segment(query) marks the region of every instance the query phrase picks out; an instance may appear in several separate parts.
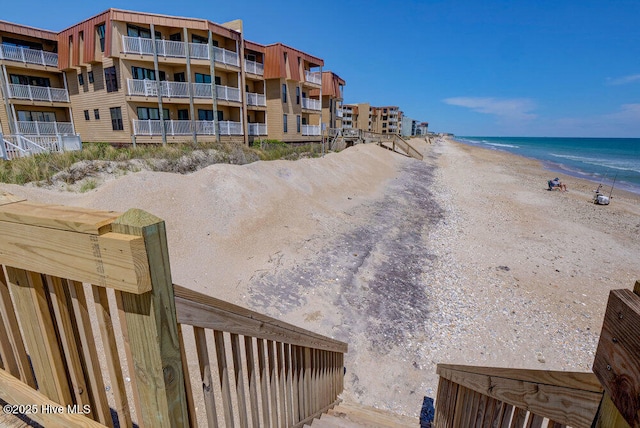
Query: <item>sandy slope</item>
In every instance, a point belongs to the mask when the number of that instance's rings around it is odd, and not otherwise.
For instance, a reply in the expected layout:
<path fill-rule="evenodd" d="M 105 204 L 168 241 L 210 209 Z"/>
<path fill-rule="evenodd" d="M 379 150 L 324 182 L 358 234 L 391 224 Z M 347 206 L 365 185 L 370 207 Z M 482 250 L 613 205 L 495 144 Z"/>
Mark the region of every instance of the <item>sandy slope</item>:
<path fill-rule="evenodd" d="M 215 165 L 187 176 L 145 172 L 127 175 L 84 195 L 4 185 L 0 188 L 32 200 L 122 211 L 133 206 L 147 210 L 166 220 L 174 282 L 269 314 L 301 326 L 348 342 L 346 399 L 417 416 L 424 396 L 436 396 L 435 364 L 441 362 L 553 369 L 590 370 L 609 289 L 631 287 L 640 276 L 640 222 L 638 197 L 618 195 L 608 208 L 588 203 L 594 185 L 566 177 L 569 193 L 545 191 L 548 174 L 535 162 L 502 153 L 443 142 L 430 145 L 414 139 L 415 146 L 426 155 L 423 163 L 373 146 L 359 146 L 315 160 L 260 162 L 243 166 Z"/>

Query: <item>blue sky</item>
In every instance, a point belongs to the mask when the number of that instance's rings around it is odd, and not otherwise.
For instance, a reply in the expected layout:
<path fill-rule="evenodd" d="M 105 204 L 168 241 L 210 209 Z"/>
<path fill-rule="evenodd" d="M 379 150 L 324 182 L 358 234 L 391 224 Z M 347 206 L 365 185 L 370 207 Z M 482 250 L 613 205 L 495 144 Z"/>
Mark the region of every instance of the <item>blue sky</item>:
<path fill-rule="evenodd" d="M 428 121 L 432 131 L 472 136 L 561 136 L 640 137 L 640 0 L 631 0 L 441 1 L 305 1 L 235 0 L 231 1 L 173 0 L 55 1 L 31 0 L 26 8 L 21 2 L 4 2 L 0 19 L 58 31 L 110 7 L 165 14 L 203 18 L 218 22 L 243 19 L 246 38 L 264 44 L 280 41 L 325 59 L 325 69 L 333 70 L 346 80 L 345 102 L 369 102 L 373 105 L 397 105 L 411 118 Z"/>

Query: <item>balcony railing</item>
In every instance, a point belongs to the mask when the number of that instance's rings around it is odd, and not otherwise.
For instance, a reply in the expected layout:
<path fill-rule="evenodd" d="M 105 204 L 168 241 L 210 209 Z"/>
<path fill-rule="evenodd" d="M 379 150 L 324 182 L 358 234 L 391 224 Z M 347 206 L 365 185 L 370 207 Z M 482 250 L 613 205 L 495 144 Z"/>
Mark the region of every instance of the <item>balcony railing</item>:
<path fill-rule="evenodd" d="M 343 111 L 341 110 L 336 110 L 336 117 L 342 118 L 343 116 Z"/>
<path fill-rule="evenodd" d="M 37 101 L 62 102 L 69 102 L 69 97 L 67 89 L 16 84 L 8 84 L 9 94 L 9 98 L 22 99 Z"/>
<path fill-rule="evenodd" d="M 151 39 L 136 37 L 122 36 L 123 53 L 133 53 L 143 55 L 153 55 L 153 42 Z M 185 42 L 172 41 L 168 40 L 156 40 L 156 49 L 159 56 L 167 57 L 186 58 Z M 231 51 L 214 46 L 214 55 L 215 61 L 236 66 L 239 66 L 239 58 L 236 52 Z M 192 43 L 188 43 L 190 56 L 193 59 L 209 59 L 209 48 L 207 44 Z"/>
<path fill-rule="evenodd" d="M 266 97 L 264 94 L 252 93 L 247 93 L 247 103 L 248 105 L 257 106 L 266 106 Z"/>
<path fill-rule="evenodd" d="M 320 100 L 312 99 L 303 97 L 302 100 L 302 108 L 305 109 L 315 110 L 320 111 L 321 109 L 321 104 Z"/>
<path fill-rule="evenodd" d="M 17 129 L 18 133 L 26 135 L 51 135 L 64 134 L 75 135 L 73 124 L 69 122 L 54 122 L 32 121 L 17 121 Z"/>
<path fill-rule="evenodd" d="M 214 129 L 215 121 L 200 121 L 178 120 L 165 120 L 164 122 L 166 135 L 171 136 L 183 136 L 192 135 L 194 126 L 197 135 L 215 135 Z M 133 120 L 134 135 L 146 135 L 151 136 L 158 135 L 162 135 L 162 122 L 159 120 Z M 243 135 L 242 124 L 239 122 L 225 121 L 219 121 L 218 127 L 220 135 Z"/>
<path fill-rule="evenodd" d="M 307 82 L 316 84 L 320 85 L 322 84 L 322 80 L 321 73 L 319 72 L 312 72 L 305 70 L 305 79 Z"/>
<path fill-rule="evenodd" d="M 218 100 L 222 100 L 233 101 L 241 102 L 241 93 L 239 88 L 230 87 L 226 86 L 216 85 L 216 95 Z"/>
<path fill-rule="evenodd" d="M 263 135 L 267 135 L 267 125 L 264 123 L 249 123 L 248 126 L 248 135 L 253 136 Z"/>
<path fill-rule="evenodd" d="M 1 44 L 0 47 L 0 59 L 15 61 L 26 63 L 57 67 L 58 65 L 58 54 L 41 50 L 36 50 L 20 47 Z"/>
<path fill-rule="evenodd" d="M 321 126 L 317 125 L 302 125 L 302 135 L 305 136 L 320 136 L 321 134 Z"/>
<path fill-rule="evenodd" d="M 264 64 L 248 60 L 245 59 L 245 70 L 246 72 L 258 75 L 263 75 L 264 73 Z"/>
<path fill-rule="evenodd" d="M 158 96 L 158 87 L 163 97 L 172 98 L 189 98 L 189 83 L 183 82 L 157 81 L 151 80 L 127 79 L 128 90 L 128 94 L 132 96 Z M 216 94 L 218 99 L 232 101 L 241 101 L 240 89 L 238 88 L 216 85 Z M 208 83 L 192 83 L 193 93 L 193 98 L 203 98 L 207 99 L 212 97 L 212 84 Z"/>

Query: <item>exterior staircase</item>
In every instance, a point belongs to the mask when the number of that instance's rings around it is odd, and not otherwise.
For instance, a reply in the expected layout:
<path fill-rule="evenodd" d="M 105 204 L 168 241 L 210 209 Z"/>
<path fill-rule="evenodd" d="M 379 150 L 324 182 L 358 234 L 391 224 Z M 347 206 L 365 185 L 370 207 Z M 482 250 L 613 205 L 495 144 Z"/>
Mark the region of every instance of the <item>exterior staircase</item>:
<path fill-rule="evenodd" d="M 372 428 L 376 427 L 393 428 L 416 427 L 420 426 L 420 421 L 416 418 L 412 418 L 394 414 L 374 408 L 347 402 L 342 402 L 337 406 L 325 413 L 318 419 L 314 419 L 311 424 L 304 425 L 305 427 L 320 428 L 357 428 L 368 427 Z"/>

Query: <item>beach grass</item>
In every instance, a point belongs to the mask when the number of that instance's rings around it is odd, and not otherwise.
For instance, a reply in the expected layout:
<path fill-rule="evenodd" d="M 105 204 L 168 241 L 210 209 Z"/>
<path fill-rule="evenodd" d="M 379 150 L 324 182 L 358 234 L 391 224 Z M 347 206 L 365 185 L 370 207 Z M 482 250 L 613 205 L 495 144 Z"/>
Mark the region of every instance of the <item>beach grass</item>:
<path fill-rule="evenodd" d="M 150 170 L 167 172 L 184 173 L 192 172 L 214 163 L 246 164 L 259 160 L 295 159 L 320 156 L 322 152 L 321 144 L 292 145 L 275 140 L 264 140 L 249 147 L 232 143 L 203 143 L 196 145 L 188 143 L 165 145 L 139 145 L 135 147 L 116 147 L 106 143 L 84 143 L 82 150 L 59 153 L 45 153 L 7 161 L 0 161 L 0 182 L 12 184 L 42 183 L 51 184 L 53 177 L 61 172 L 66 178 L 74 174 L 67 174 L 73 166 L 84 161 L 106 161 L 124 163 L 136 160 L 142 161 Z M 65 181 L 75 182 L 83 177 L 76 177 Z M 138 168 L 129 166 L 128 171 L 134 171 Z M 86 175 L 90 175 L 92 168 L 88 168 Z"/>

